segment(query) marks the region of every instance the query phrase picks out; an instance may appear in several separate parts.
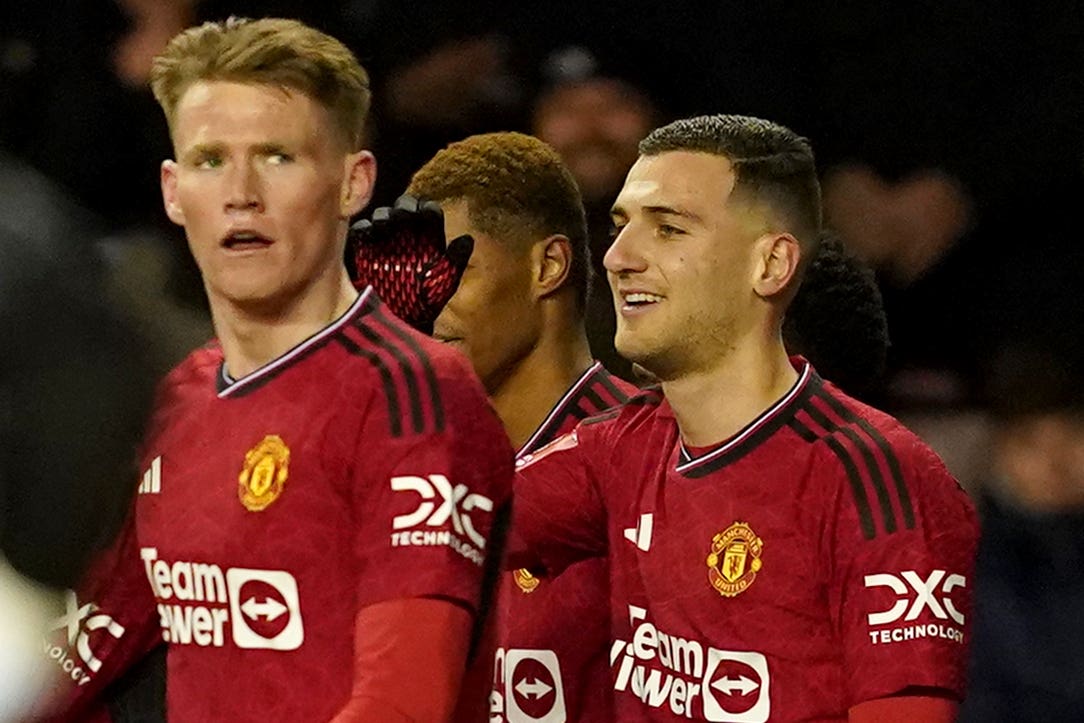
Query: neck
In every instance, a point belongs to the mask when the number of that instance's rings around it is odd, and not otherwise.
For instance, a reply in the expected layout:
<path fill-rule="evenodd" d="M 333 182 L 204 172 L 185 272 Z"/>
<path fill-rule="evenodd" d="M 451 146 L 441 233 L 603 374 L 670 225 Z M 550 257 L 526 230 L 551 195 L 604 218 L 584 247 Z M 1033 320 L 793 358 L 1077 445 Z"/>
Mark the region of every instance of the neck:
<path fill-rule="evenodd" d="M 335 279 L 336 283 L 315 287 L 287 303 L 269 308 L 265 307 L 257 309 L 225 301 L 211 302 L 212 319 L 215 332 L 223 351 L 227 369 L 233 378 L 239 379 L 281 356 L 328 325 L 347 311 L 357 298 L 358 292 L 351 283 L 344 270 L 340 279 Z"/>
<path fill-rule="evenodd" d="M 796 382 L 798 375 L 790 363 L 781 340 L 774 339 L 762 344 L 739 344 L 710 367 L 662 382 L 663 391 L 673 411 L 684 442 L 691 446 L 701 447 L 713 445 L 733 436 L 782 397 Z"/>
<path fill-rule="evenodd" d="M 543 339 L 502 380 L 498 388 L 490 390 L 491 400 L 515 449 L 519 450 L 544 420 L 553 407 L 571 386 L 590 366 L 593 362 L 586 336 L 581 327 L 561 334 L 544 334 Z"/>

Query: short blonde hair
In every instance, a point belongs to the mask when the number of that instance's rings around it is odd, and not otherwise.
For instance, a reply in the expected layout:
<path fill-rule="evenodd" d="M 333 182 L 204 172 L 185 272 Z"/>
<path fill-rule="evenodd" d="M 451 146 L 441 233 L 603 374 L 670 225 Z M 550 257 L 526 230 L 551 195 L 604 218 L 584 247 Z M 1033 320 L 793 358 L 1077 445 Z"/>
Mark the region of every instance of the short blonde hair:
<path fill-rule="evenodd" d="M 254 20 L 232 18 L 223 22 L 210 22 L 185 30 L 173 38 L 162 53 L 155 58 L 151 73 L 151 87 L 172 131 L 177 107 L 185 91 L 194 83 L 201 81 L 229 81 L 278 86 L 305 93 L 326 108 L 352 151 L 361 150 L 370 99 L 369 77 L 350 50 L 335 38 L 294 20 L 271 18 Z"/>

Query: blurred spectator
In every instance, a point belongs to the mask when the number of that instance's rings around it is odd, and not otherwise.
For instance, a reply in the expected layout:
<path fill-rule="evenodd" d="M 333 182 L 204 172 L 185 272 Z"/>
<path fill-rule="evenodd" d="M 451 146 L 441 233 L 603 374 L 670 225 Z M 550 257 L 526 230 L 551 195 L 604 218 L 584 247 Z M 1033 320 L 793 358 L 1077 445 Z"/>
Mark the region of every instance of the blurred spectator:
<path fill-rule="evenodd" d="M 929 272 L 962 238 L 971 225 L 971 204 L 960 182 L 940 169 L 919 169 L 892 183 L 868 166 L 852 163 L 830 168 L 823 181 L 823 200 L 826 222 L 839 233 L 848 248 L 874 269 L 890 301 L 907 296 L 909 288 Z M 907 406 L 941 409 L 970 400 L 964 383 L 955 372 L 934 360 L 915 358 L 905 326 L 903 357 L 889 382 L 886 402 L 898 411 Z M 895 312 L 907 311 L 896 306 Z"/>
<path fill-rule="evenodd" d="M 1007 345 L 994 361 L 990 387 L 995 423 L 991 473 L 982 495 L 983 531 L 976 572 L 976 616 L 969 695 L 959 719 L 966 723 L 1067 723 L 1081 720 L 1084 708 L 1084 620 L 1079 614 L 1084 607 L 1084 398 L 1080 383 L 1084 373 L 1079 360 L 1037 338 Z"/>
<path fill-rule="evenodd" d="M 932 169 L 916 172 L 896 183 L 890 183 L 866 166 L 846 165 L 830 170 L 824 180 L 824 204 L 827 223 L 838 231 L 844 242 L 868 264 L 886 275 L 896 285 L 905 286 L 916 280 L 940 259 L 962 236 L 968 227 L 970 219 L 969 201 L 958 181 L 944 172 Z"/>

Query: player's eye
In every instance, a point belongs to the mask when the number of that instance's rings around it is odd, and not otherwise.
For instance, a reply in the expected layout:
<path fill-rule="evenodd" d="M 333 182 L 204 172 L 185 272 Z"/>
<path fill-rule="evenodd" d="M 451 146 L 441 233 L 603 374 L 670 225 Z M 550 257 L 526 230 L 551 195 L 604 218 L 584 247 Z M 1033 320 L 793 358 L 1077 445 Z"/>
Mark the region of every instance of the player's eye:
<path fill-rule="evenodd" d="M 196 168 L 206 170 L 215 169 L 221 167 L 223 163 L 222 157 L 215 155 L 205 155 L 198 157 L 195 161 Z"/>
<path fill-rule="evenodd" d="M 684 230 L 669 224 L 660 224 L 658 227 L 658 233 L 661 237 L 666 238 L 672 237 L 678 235 L 685 234 Z"/>
<path fill-rule="evenodd" d="M 611 223 L 608 232 L 609 239 L 612 241 L 616 239 L 623 229 L 625 224 Z"/>
<path fill-rule="evenodd" d="M 266 157 L 267 163 L 274 166 L 283 165 L 293 161 L 293 157 L 287 153 L 281 152 L 274 152 L 268 154 Z"/>

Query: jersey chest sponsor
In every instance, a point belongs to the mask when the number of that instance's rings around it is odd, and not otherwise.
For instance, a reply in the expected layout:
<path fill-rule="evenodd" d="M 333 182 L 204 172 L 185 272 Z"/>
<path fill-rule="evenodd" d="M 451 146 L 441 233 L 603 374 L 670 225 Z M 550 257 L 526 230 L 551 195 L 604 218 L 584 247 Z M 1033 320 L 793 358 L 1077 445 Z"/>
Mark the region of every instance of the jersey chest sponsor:
<path fill-rule="evenodd" d="M 496 653 L 494 668 L 494 684 L 490 699 L 490 723 L 565 723 L 568 719 L 560 663 L 555 651 L 534 649 L 511 649 L 499 648 Z"/>
<path fill-rule="evenodd" d="M 620 694 L 635 696 L 642 704 L 651 708 L 667 709 L 674 715 L 689 719 L 728 723 L 765 723 L 770 717 L 770 674 L 766 657 L 760 652 L 723 650 L 698 640 L 684 638 L 659 629 L 649 620 L 646 608 L 629 605 L 628 610 L 632 632 L 629 640 L 613 640 L 610 657 L 614 677 L 614 689 Z"/>
<path fill-rule="evenodd" d="M 287 571 L 243 568 L 223 568 L 216 564 L 192 561 L 168 561 L 159 559 L 157 548 L 141 548 L 141 555 L 149 582 L 157 600 L 163 639 L 172 644 L 206 647 L 222 647 L 231 644 L 239 648 L 287 651 L 299 648 L 304 640 L 304 628 L 296 579 Z"/>

